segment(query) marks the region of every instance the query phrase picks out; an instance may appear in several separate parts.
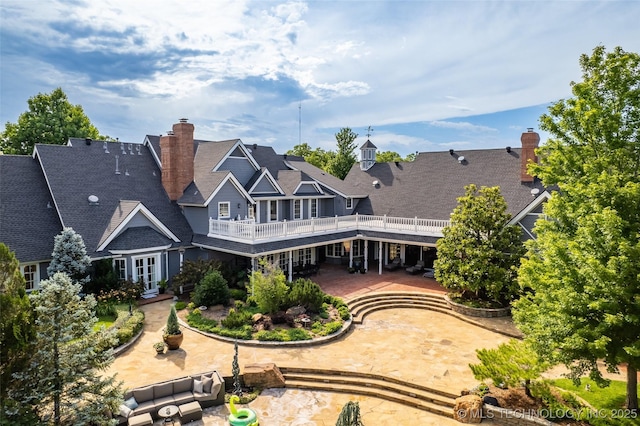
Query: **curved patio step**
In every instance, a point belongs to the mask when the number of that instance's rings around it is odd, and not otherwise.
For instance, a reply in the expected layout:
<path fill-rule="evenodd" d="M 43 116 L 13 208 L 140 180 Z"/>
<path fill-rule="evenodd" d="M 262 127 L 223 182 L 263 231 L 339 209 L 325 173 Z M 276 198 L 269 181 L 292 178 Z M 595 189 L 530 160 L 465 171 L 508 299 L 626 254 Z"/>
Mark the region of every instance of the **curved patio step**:
<path fill-rule="evenodd" d="M 446 314 L 453 314 L 442 295 L 429 293 L 395 292 L 381 292 L 379 293 L 371 293 L 350 299 L 347 303 L 351 312 L 354 324 L 361 324 L 367 314 L 380 310 L 399 308 L 414 308 L 425 309 Z"/>
<path fill-rule="evenodd" d="M 452 418 L 454 402 L 457 395 L 390 377 L 369 373 L 294 367 L 279 367 L 285 378 L 285 387 L 364 395 L 378 398 L 394 402 L 446 417 Z"/>

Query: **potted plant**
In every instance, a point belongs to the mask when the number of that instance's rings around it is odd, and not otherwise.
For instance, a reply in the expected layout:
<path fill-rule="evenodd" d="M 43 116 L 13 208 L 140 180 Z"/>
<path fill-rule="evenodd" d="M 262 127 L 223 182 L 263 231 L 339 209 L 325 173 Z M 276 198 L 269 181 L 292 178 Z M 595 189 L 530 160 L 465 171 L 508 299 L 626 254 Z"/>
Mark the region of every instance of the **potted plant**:
<path fill-rule="evenodd" d="M 164 331 L 163 339 L 167 346 L 169 350 L 175 350 L 179 348 L 183 340 L 183 335 L 180 329 L 177 316 L 174 304 L 171 308 Z"/>
<path fill-rule="evenodd" d="M 165 344 L 164 342 L 157 342 L 153 344 L 154 349 L 155 349 L 157 354 L 164 354 Z"/>
<path fill-rule="evenodd" d="M 159 291 L 160 294 L 164 294 L 166 291 L 168 284 L 166 280 L 166 279 L 162 278 L 157 284 Z"/>

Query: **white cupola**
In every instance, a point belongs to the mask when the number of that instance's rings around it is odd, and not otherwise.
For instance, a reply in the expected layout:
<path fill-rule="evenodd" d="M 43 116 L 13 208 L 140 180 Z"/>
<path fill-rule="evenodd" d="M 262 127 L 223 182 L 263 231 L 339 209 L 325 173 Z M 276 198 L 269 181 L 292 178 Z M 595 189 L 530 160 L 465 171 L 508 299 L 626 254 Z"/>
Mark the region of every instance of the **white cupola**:
<path fill-rule="evenodd" d="M 360 166 L 361 170 L 365 171 L 371 168 L 375 164 L 376 160 L 376 153 L 377 147 L 368 139 L 360 148 L 361 153 L 360 154 Z"/>

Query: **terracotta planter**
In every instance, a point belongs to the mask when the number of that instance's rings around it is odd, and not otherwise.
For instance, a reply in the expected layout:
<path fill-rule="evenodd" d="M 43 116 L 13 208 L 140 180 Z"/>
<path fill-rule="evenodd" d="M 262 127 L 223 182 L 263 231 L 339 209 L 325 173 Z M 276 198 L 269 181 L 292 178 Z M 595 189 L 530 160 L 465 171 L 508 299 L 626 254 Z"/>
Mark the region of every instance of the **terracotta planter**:
<path fill-rule="evenodd" d="M 183 340 L 184 336 L 181 332 L 180 334 L 174 335 L 164 335 L 163 338 L 164 342 L 167 344 L 168 350 L 178 350 Z"/>

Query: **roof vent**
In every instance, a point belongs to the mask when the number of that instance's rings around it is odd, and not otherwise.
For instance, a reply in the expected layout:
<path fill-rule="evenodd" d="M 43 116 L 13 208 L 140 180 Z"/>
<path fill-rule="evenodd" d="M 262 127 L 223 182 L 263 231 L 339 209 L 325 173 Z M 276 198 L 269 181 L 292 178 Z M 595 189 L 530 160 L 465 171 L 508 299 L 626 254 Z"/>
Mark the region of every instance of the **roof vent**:
<path fill-rule="evenodd" d="M 107 141 L 104 141 L 103 146 L 104 152 L 105 154 L 109 154 L 110 153 L 108 149 Z"/>
<path fill-rule="evenodd" d="M 256 150 L 257 148 L 257 144 L 254 143 L 253 145 L 253 149 Z"/>
<path fill-rule="evenodd" d="M 85 138 L 85 141 L 86 145 L 91 145 L 92 141 L 92 139 L 90 138 Z"/>
<path fill-rule="evenodd" d="M 378 180 L 374 180 L 372 183 L 373 186 L 376 187 L 379 185 L 379 181 Z"/>
<path fill-rule="evenodd" d="M 170 135 L 174 135 L 174 134 L 173 130 L 169 130 L 168 132 L 167 130 L 167 135 L 172 136 Z"/>
<path fill-rule="evenodd" d="M 463 156 L 459 156 L 457 159 L 459 163 L 463 163 L 465 161 L 465 157 Z"/>
<path fill-rule="evenodd" d="M 533 197 L 535 197 L 540 193 L 540 189 L 538 188 L 532 188 L 530 192 Z"/>
<path fill-rule="evenodd" d="M 527 128 L 527 132 L 533 132 L 534 129 L 532 128 Z"/>
<path fill-rule="evenodd" d="M 94 206 L 100 205 L 99 204 L 99 198 L 95 195 L 89 195 L 88 199 L 89 205 Z"/>
<path fill-rule="evenodd" d="M 506 152 L 509 153 L 511 153 L 511 147 L 509 146 L 506 147 Z"/>
<path fill-rule="evenodd" d="M 449 154 L 452 155 L 454 154 L 454 149 L 449 149 Z"/>

